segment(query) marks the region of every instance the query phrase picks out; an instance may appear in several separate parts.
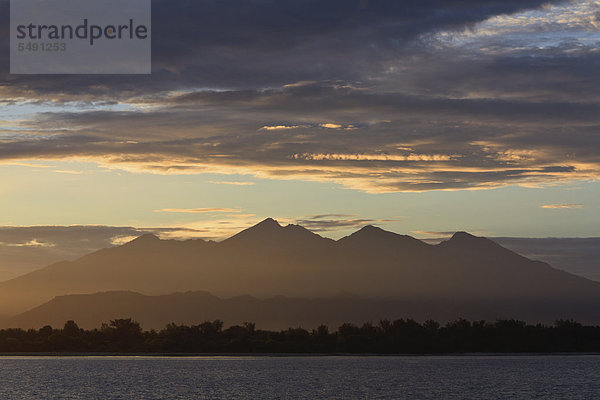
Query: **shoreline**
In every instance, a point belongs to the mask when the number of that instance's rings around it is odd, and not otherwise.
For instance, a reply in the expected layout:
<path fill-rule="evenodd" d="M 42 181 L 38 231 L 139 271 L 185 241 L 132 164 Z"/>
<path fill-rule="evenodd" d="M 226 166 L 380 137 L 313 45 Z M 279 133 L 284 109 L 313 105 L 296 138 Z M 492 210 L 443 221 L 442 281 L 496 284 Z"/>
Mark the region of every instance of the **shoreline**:
<path fill-rule="evenodd" d="M 379 357 L 384 358 L 394 357 L 427 358 L 438 357 L 442 358 L 447 357 L 526 357 L 539 356 L 543 357 L 552 356 L 600 356 L 600 352 L 569 352 L 537 353 L 451 353 L 411 354 L 387 354 L 365 353 L 112 353 L 74 352 L 76 353 L 44 352 L 37 353 L 25 352 L 13 353 L 0 353 L 0 358 L 27 357 L 70 358 L 68 357 L 79 358 L 89 357 L 92 358 L 164 358 L 251 358 L 255 357 L 260 358 L 310 358 L 337 357 L 342 358 Z"/>

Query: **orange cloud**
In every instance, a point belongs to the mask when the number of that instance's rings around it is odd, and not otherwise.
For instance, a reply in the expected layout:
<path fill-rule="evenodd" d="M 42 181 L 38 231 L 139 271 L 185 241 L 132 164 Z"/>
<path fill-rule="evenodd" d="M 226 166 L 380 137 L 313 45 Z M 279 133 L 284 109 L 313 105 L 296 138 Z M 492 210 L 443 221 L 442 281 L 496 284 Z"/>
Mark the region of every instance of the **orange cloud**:
<path fill-rule="evenodd" d="M 289 130 L 299 128 L 299 126 L 295 125 L 290 126 L 282 125 L 279 125 L 275 126 L 264 126 L 260 129 L 263 130 L 271 131 L 282 130 Z"/>
<path fill-rule="evenodd" d="M 322 123 L 324 124 L 320 124 L 320 125 L 322 128 L 333 129 L 341 129 L 343 126 L 339 124 L 331 123 Z"/>
<path fill-rule="evenodd" d="M 583 204 L 552 204 L 550 205 L 542 205 L 541 208 L 548 209 L 578 209 L 583 208 Z"/>
<path fill-rule="evenodd" d="M 427 154 L 414 154 L 405 155 L 383 154 L 350 154 L 328 153 L 306 153 L 302 154 L 294 154 L 293 158 L 297 159 L 314 160 L 327 160 L 350 161 L 448 161 L 454 158 L 456 156 L 435 154 L 431 155 Z"/>

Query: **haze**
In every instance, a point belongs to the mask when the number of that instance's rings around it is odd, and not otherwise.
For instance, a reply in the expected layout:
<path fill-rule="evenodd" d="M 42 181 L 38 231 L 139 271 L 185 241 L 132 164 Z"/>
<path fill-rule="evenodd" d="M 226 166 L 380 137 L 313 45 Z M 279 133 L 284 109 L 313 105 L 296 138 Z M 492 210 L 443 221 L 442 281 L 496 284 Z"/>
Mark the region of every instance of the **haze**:
<path fill-rule="evenodd" d="M 521 318 L 533 323 L 552 321 L 569 317 L 588 323 L 599 323 L 597 308 L 600 301 L 600 283 L 560 271 L 545 263 L 525 258 L 488 239 L 461 232 L 438 244 L 429 244 L 406 235 L 401 235 L 369 225 L 337 241 L 320 236 L 299 225 L 282 225 L 269 218 L 221 242 L 197 240 L 162 240 L 149 233 L 123 245 L 91 253 L 72 262 L 59 262 L 0 284 L 0 325 L 8 327 L 38 327 L 61 324 L 64 320 L 76 320 L 88 327 L 97 327 L 108 319 L 129 316 L 145 323 L 147 327 L 159 328 L 170 322 L 192 324 L 219 318 L 235 323 L 252 320 L 269 327 L 334 325 L 349 321 L 391 319 L 401 315 L 422 320 L 433 318 L 444 321 L 464 317 L 476 319 Z"/>

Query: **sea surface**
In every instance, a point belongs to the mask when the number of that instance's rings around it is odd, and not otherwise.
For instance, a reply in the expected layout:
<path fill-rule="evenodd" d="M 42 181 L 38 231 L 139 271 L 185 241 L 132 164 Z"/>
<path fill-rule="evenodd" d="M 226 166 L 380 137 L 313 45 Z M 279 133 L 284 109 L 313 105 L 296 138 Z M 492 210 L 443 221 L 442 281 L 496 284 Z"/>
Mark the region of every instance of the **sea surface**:
<path fill-rule="evenodd" d="M 433 357 L 192 357 L 186 358 L 164 357 L 0 357 L 0 399 L 281 399 L 565 399 L 600 399 L 600 356 L 554 355 L 550 356 L 455 356 Z"/>

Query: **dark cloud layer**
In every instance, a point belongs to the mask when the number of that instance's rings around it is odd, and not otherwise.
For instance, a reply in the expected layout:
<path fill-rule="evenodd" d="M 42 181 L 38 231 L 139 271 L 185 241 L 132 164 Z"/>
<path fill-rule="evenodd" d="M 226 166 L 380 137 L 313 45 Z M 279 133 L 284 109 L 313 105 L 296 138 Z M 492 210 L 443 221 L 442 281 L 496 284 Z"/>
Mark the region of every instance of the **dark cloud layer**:
<path fill-rule="evenodd" d="M 385 221 L 362 218 L 356 215 L 338 214 L 324 214 L 318 215 L 307 216 L 296 221 L 297 224 L 306 228 L 314 232 L 322 232 L 337 231 L 341 229 L 357 229 L 367 225 L 375 225 L 382 222 L 391 222 L 387 220 Z"/>
<path fill-rule="evenodd" d="M 548 3 L 542 0 L 507 1 L 503 0 L 377 0 L 334 0 L 325 2 L 314 0 L 176 0 L 153 0 L 152 5 L 152 31 L 153 77 L 97 76 L 7 77 L 8 58 L 1 58 L 0 70 L 11 86 L 43 92 L 80 94 L 92 91 L 97 95 L 115 96 L 122 91 L 139 92 L 195 87 L 259 87 L 305 80 L 341 79 L 350 80 L 365 79 L 365 73 L 377 73 L 381 63 L 396 56 L 418 35 L 446 29 L 462 29 L 493 15 L 510 13 Z M 0 36 L 2 53 L 8 54 L 8 0 L 0 0 Z"/>
<path fill-rule="evenodd" d="M 41 113 L 12 127 L 9 135 L 0 136 L 0 161 L 23 159 L 86 158 L 121 168 L 166 173 L 235 172 L 271 178 L 332 181 L 370 192 L 446 190 L 498 187 L 511 184 L 540 185 L 575 179 L 597 179 L 600 174 L 599 149 L 600 105 L 596 95 L 600 89 L 599 57 L 594 44 L 566 41 L 553 46 L 513 45 L 506 38 L 487 35 L 470 45 L 443 42 L 435 33 L 465 32 L 488 17 L 524 10 L 550 3 L 542 1 L 398 1 L 336 0 L 327 2 L 258 0 L 204 1 L 161 1 L 153 1 L 153 72 L 152 76 L 9 76 L 5 59 L 0 60 L 0 95 L 9 103 L 26 99 L 65 105 L 59 112 Z M 72 102 L 95 103 L 91 110 L 74 109 Z M 0 1 L 0 18 L 7 19 L 7 1 Z M 6 47 L 6 24 L 0 24 L 2 46 Z"/>

